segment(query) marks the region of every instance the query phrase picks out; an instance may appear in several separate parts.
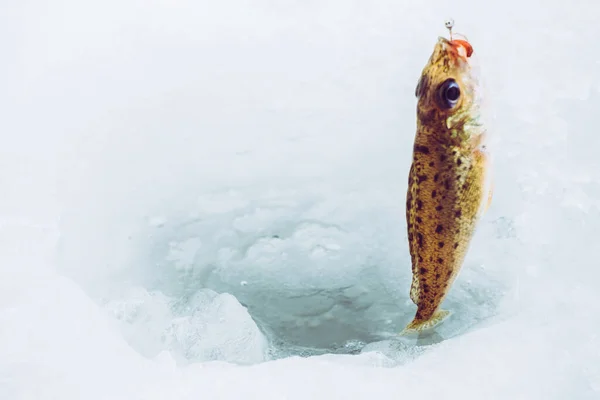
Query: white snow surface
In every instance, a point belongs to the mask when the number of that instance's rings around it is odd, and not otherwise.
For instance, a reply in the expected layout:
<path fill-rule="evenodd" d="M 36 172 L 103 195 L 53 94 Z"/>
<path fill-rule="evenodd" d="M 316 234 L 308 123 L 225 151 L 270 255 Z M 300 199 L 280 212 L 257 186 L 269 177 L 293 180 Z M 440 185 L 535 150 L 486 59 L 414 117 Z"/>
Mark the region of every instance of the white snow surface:
<path fill-rule="evenodd" d="M 370 398 L 519 399 L 600 399 L 600 262 L 595 253 L 600 225 L 600 170 L 598 120 L 600 101 L 599 3 L 595 1 L 364 1 L 116 1 L 90 2 L 4 1 L 0 7 L 1 70 L 0 223 L 0 399 L 366 399 Z M 443 306 L 454 313 L 432 335 L 416 339 L 397 336 L 416 311 L 409 299 L 410 269 L 404 210 L 407 177 L 416 122 L 415 84 L 448 16 L 473 45 L 485 81 L 494 164 L 494 202 L 478 229 L 462 271 Z"/>

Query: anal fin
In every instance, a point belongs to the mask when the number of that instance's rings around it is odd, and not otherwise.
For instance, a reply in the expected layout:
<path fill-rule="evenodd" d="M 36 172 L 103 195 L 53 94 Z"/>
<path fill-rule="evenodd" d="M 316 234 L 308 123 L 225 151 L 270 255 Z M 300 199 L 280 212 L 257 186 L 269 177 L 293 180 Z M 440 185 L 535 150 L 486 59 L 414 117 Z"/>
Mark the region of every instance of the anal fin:
<path fill-rule="evenodd" d="M 420 292 L 419 279 L 417 274 L 413 273 L 412 284 L 411 283 L 410 293 L 410 297 L 414 304 L 418 305 L 419 298 Z"/>

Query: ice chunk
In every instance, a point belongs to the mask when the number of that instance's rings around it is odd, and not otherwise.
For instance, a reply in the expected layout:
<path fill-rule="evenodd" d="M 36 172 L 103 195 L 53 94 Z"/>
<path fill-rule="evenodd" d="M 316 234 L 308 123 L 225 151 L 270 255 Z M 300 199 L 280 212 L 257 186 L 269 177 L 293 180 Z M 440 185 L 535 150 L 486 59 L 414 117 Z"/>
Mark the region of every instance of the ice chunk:
<path fill-rule="evenodd" d="M 149 358 L 157 357 L 161 352 L 170 351 L 173 358 L 182 363 L 218 360 L 241 364 L 251 364 L 261 362 L 266 359 L 268 344 L 266 339 L 246 310 L 235 297 L 227 293 L 219 294 L 211 290 L 201 289 L 188 299 L 175 300 L 159 292 L 149 292 L 141 288 L 129 290 L 127 298 L 107 302 L 106 307 L 121 323 L 123 335 L 138 352 Z"/>
<path fill-rule="evenodd" d="M 188 361 L 209 361 L 216 360 L 242 364 L 252 364 L 264 361 L 268 350 L 268 342 L 253 320 L 246 309 L 231 295 L 226 293 L 220 294 L 210 290 L 200 290 L 183 307 L 183 312 L 190 314 L 175 319 L 164 333 L 165 341 L 168 347 L 173 350 L 178 350 Z"/>

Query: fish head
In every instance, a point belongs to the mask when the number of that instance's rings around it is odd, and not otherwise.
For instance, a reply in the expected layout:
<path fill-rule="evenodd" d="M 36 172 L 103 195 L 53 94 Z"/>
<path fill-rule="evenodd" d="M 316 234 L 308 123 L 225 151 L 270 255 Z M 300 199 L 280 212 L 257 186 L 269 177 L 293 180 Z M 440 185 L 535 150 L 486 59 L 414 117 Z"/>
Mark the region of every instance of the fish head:
<path fill-rule="evenodd" d="M 416 88 L 415 94 L 418 99 L 417 111 L 418 123 L 427 128 L 423 130 L 425 134 L 435 135 L 437 140 L 441 142 L 459 144 L 459 142 L 472 139 L 483 132 L 480 120 L 481 91 L 480 89 L 479 70 L 473 55 L 473 49 L 469 42 L 461 39 L 449 40 L 440 36 L 431 55 L 423 70 Z"/>

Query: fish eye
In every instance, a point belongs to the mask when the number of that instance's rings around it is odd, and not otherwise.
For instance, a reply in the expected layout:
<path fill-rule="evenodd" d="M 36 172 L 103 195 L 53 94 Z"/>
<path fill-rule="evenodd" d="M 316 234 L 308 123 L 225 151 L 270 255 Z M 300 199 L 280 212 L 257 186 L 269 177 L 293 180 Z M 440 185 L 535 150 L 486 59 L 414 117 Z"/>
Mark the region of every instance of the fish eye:
<path fill-rule="evenodd" d="M 440 85 L 438 91 L 438 102 L 440 107 L 444 109 L 449 109 L 454 107 L 458 102 L 461 93 L 460 88 L 457 82 L 453 79 L 449 78 Z"/>

